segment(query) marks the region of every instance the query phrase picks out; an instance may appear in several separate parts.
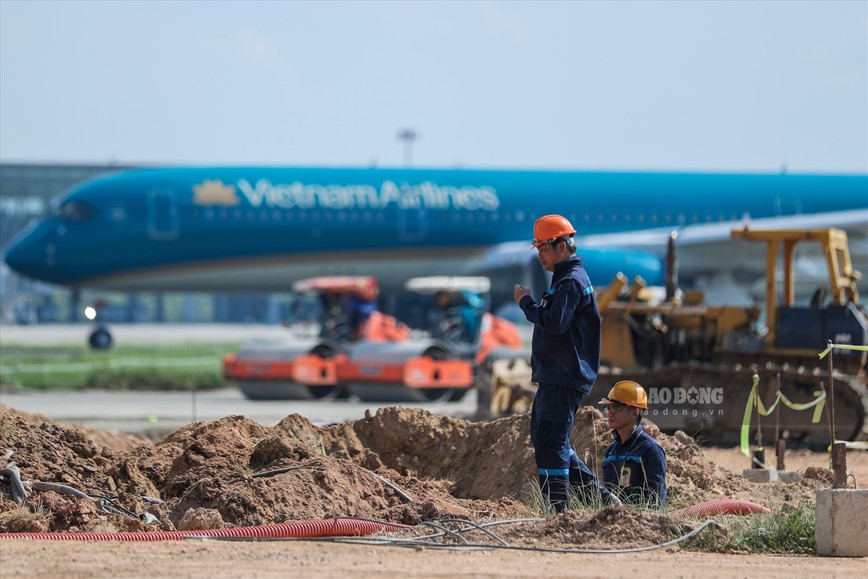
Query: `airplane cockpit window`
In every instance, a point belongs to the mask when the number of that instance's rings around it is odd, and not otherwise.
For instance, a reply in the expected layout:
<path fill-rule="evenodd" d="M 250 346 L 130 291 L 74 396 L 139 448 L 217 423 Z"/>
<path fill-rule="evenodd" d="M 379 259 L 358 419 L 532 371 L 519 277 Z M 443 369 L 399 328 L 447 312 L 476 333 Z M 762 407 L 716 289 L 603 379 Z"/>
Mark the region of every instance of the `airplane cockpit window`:
<path fill-rule="evenodd" d="M 51 214 L 58 219 L 69 221 L 84 221 L 93 218 L 93 210 L 91 206 L 85 203 L 78 201 L 65 201 L 56 206 Z"/>

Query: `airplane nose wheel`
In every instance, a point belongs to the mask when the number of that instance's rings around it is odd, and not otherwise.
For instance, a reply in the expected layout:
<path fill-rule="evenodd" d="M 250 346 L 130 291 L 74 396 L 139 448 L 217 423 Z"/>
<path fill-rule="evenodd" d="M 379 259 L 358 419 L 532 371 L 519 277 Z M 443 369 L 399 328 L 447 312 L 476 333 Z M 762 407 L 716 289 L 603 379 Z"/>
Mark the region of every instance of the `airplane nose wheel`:
<path fill-rule="evenodd" d="M 89 346 L 94 350 L 105 350 L 110 348 L 113 343 L 113 337 L 107 327 L 103 326 L 97 326 L 91 333 L 88 339 Z"/>

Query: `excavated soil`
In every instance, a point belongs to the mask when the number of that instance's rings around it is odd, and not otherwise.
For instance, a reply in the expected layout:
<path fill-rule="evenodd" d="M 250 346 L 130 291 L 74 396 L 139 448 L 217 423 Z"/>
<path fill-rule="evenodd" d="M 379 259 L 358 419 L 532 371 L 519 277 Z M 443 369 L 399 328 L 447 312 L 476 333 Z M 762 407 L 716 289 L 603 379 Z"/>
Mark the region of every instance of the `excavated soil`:
<path fill-rule="evenodd" d="M 271 428 L 239 416 L 190 424 L 157 441 L 65 426 L 0 405 L 0 452 L 10 450 L 23 480 L 66 484 L 93 497 L 107 497 L 137 516 L 148 511 L 159 522 L 150 524 L 101 511 L 94 502 L 51 491 L 35 491 L 20 506 L 14 502 L 8 482 L 0 490 L 0 532 L 45 531 L 133 531 L 241 527 L 296 520 L 351 516 L 414 525 L 424 522 L 455 518 L 479 522 L 542 516 L 531 498 L 535 468 L 528 436 L 529 415 L 520 415 L 489 422 L 474 422 L 434 415 L 416 408 L 386 408 L 357 421 L 319 428 L 300 415 L 290 415 Z M 708 460 L 700 447 L 686 434 L 664 435 L 651 425 L 647 426 L 667 454 L 670 509 L 714 498 L 741 498 L 763 503 L 812 501 L 816 486 L 827 483 L 829 473 L 820 467 L 806 470 L 803 482 L 787 486 L 753 484 Z M 622 508 L 580 509 L 502 530 L 509 543 L 549 547 L 620 548 L 662 543 L 684 530 L 664 514 Z M 596 471 L 611 435 L 600 412 L 589 406 L 580 410 L 573 433 L 574 449 Z"/>

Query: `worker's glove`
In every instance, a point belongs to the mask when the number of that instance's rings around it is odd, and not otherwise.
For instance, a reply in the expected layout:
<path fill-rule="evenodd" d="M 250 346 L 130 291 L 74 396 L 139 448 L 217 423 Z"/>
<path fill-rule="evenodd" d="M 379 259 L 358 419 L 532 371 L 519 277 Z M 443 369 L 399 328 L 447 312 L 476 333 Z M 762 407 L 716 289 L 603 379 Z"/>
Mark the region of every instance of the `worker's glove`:
<path fill-rule="evenodd" d="M 603 503 L 608 506 L 620 506 L 624 503 L 619 499 L 617 495 L 611 492 L 603 491 Z"/>

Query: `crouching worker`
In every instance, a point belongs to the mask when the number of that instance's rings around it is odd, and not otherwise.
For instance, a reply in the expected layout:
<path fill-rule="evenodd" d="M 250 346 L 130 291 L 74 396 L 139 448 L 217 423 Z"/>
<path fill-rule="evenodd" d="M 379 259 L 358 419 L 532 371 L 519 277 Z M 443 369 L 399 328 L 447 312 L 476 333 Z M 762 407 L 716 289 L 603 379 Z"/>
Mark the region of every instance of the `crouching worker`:
<path fill-rule="evenodd" d="M 665 504 L 667 491 L 665 478 L 666 474 L 666 457 L 661 446 L 645 432 L 641 424 L 642 412 L 648 408 L 646 392 L 641 385 L 633 381 L 626 380 L 616 383 L 605 398 L 599 403 L 607 406 L 607 424 L 613 431 L 614 441 L 605 452 L 602 468 L 604 487 L 626 503 L 661 509 Z"/>

